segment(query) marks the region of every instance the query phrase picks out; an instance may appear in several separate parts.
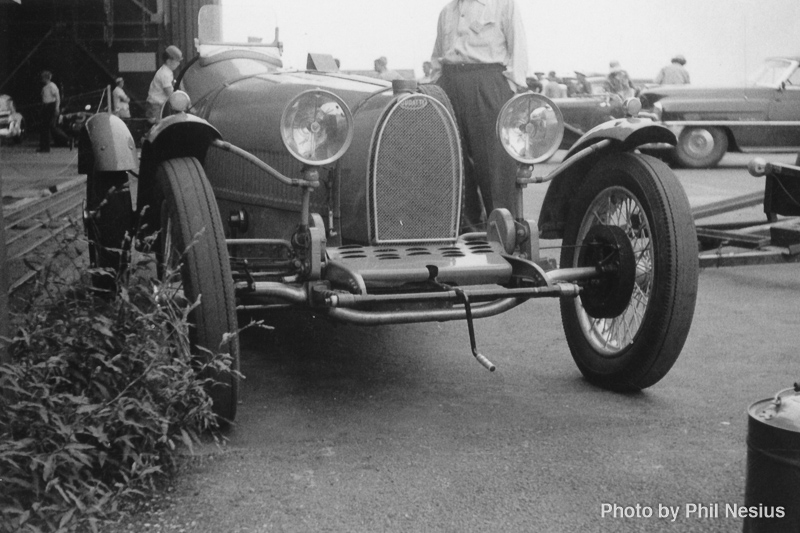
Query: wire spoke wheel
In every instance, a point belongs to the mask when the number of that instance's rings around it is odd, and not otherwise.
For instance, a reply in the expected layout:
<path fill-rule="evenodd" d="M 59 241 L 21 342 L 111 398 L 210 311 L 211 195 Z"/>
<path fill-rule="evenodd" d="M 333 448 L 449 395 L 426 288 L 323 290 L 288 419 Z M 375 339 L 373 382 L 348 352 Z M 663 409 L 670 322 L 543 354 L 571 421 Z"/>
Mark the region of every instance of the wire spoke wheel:
<path fill-rule="evenodd" d="M 630 191 L 620 187 L 613 187 L 606 190 L 596 197 L 588 209 L 578 233 L 577 242 L 583 242 L 591 229 L 598 225 L 615 226 L 624 231 L 633 248 L 636 272 L 633 293 L 625 310 L 620 315 L 610 318 L 590 316 L 581 303 L 580 298 L 574 301 L 581 326 L 587 339 L 602 356 L 613 356 L 632 343 L 641 326 L 651 294 L 652 284 L 652 260 L 651 235 L 649 224 L 640 204 Z M 579 256 L 575 256 L 574 267 L 585 266 L 578 264 Z"/>
<path fill-rule="evenodd" d="M 685 193 L 671 170 L 659 160 L 639 154 L 622 153 L 610 155 L 598 161 L 585 177 L 570 210 L 565 227 L 561 257 L 561 268 L 596 266 L 596 257 L 581 251 L 597 235 L 605 235 L 609 245 L 623 258 L 628 257 L 630 266 L 620 260 L 610 279 L 599 278 L 589 282 L 577 299 L 561 299 L 562 321 L 571 353 L 579 369 L 590 382 L 614 390 L 637 390 L 653 385 L 666 375 L 680 354 L 691 324 L 697 292 L 698 268 L 696 233 Z M 599 291 L 592 285 L 605 284 L 616 290 Z M 612 305 L 597 305 L 603 298 L 611 300 Z M 619 302 L 620 295 L 629 299 Z"/>

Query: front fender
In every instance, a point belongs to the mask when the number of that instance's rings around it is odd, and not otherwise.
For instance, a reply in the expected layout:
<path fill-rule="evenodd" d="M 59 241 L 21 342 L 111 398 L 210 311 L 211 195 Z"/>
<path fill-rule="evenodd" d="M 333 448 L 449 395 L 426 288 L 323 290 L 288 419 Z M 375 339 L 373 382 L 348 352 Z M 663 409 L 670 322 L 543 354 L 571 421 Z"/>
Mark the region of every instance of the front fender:
<path fill-rule="evenodd" d="M 653 143 L 664 143 L 675 145 L 677 140 L 674 134 L 666 127 L 655 123 L 648 119 L 626 118 L 606 122 L 594 128 L 581 137 L 569 151 L 563 161 L 564 170 L 556 169 L 557 176 L 551 181 L 543 202 L 539 217 L 539 226 L 542 238 L 549 239 L 562 238 L 565 221 L 570 207 L 570 200 L 576 196 L 585 176 L 598 160 L 612 153 L 631 151 L 642 145 Z M 604 140 L 612 141 L 608 146 L 586 153 L 580 152 Z"/>
<path fill-rule="evenodd" d="M 94 171 L 104 172 L 123 171 L 136 171 L 138 167 L 138 156 L 134 140 L 126 124 L 117 116 L 107 113 L 97 113 L 88 119 L 79 139 L 79 149 L 78 172 L 82 174 L 87 174 Z"/>
<path fill-rule="evenodd" d="M 605 122 L 591 129 L 578 140 L 568 152 L 564 159 L 565 161 L 581 150 L 603 139 L 610 139 L 614 145 L 618 145 L 618 151 L 630 151 L 644 144 L 657 143 L 678 144 L 674 133 L 668 128 L 649 119 L 633 118 L 624 118 Z"/>
<path fill-rule="evenodd" d="M 204 119 L 185 113 L 179 113 L 162 119 L 146 136 L 142 147 L 141 162 L 137 195 L 137 205 L 140 215 L 140 225 L 148 227 L 151 232 L 157 230 L 159 221 L 156 209 L 146 207 L 156 205 L 159 193 L 156 191 L 155 174 L 160 163 L 166 160 L 185 157 L 194 157 L 203 165 L 209 145 L 216 139 L 221 139 L 221 133 Z"/>

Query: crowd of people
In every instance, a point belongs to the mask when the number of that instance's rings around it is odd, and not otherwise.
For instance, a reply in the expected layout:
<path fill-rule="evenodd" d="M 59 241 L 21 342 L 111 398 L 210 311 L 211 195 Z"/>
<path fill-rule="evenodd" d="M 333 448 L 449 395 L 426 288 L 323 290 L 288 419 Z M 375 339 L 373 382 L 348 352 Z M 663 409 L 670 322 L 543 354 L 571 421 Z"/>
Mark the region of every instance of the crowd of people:
<path fill-rule="evenodd" d="M 527 78 L 527 85 L 530 90 L 543 94 L 550 98 L 565 98 L 593 94 L 593 89 L 585 73 L 576 71 L 568 76 L 562 77 L 557 76 L 555 71 L 551 71 L 547 74 L 540 72 L 535 72 L 533 76 Z M 603 92 L 618 95 L 624 99 L 637 95 L 641 87 L 636 86 L 626 70 L 621 66 L 619 61 L 613 59 L 609 64 L 609 70 L 603 81 Z M 686 61 L 684 55 L 678 54 L 672 58 L 670 64 L 662 68 L 652 81 L 652 85 L 674 85 L 690 83 L 690 75 L 685 67 Z"/>

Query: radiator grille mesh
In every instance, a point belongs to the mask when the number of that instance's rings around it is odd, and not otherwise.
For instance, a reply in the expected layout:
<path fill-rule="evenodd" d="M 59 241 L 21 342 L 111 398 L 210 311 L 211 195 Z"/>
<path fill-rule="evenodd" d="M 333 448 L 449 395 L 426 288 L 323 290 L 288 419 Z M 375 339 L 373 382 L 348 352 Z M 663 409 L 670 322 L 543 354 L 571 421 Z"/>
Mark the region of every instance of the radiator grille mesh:
<path fill-rule="evenodd" d="M 447 241 L 457 238 L 460 209 L 462 169 L 460 146 L 455 124 L 443 105 L 430 96 L 414 94 L 398 100 L 385 115 L 378 128 L 371 154 L 369 204 L 371 240 L 375 243 L 399 243 L 415 241 Z"/>

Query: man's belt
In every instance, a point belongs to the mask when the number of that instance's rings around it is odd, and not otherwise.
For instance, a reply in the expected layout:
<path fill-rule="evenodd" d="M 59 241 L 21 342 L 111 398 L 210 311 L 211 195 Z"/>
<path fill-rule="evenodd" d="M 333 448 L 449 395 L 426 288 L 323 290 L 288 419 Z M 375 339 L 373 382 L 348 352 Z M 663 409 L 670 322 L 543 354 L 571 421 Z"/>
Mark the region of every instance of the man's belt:
<path fill-rule="evenodd" d="M 506 70 L 506 66 L 501 63 L 444 63 L 442 66 L 443 72 L 467 72 L 485 70 L 502 72 Z"/>

